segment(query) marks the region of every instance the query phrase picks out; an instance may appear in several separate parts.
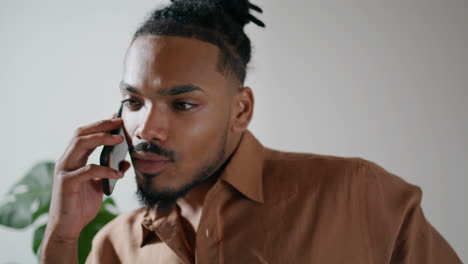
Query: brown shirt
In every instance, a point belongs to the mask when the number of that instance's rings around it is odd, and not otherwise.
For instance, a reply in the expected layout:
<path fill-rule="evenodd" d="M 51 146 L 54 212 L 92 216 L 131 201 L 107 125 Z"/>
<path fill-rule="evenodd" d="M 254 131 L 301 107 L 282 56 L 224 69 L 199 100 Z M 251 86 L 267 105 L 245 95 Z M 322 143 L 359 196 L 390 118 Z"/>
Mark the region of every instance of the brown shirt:
<path fill-rule="evenodd" d="M 237 263 L 425 263 L 461 263 L 453 249 L 425 218 L 420 205 L 422 194 L 421 188 L 410 184 L 371 161 L 356 157 L 339 157 L 313 154 L 284 152 L 263 147 L 250 131 L 246 131 L 238 148 L 220 177 L 205 198 L 202 216 L 196 232 L 182 215 L 177 205 L 168 214 L 142 208 L 118 217 L 104 227 L 93 240 L 93 247 L 86 263 Z"/>

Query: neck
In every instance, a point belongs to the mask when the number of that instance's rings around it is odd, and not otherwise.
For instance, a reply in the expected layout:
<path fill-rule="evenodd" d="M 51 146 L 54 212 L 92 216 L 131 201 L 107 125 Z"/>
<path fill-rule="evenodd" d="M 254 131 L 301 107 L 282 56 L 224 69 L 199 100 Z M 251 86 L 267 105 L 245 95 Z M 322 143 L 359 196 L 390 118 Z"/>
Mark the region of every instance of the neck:
<path fill-rule="evenodd" d="M 206 196 L 208 192 L 213 186 L 217 182 L 218 177 L 210 177 L 209 179 L 191 190 L 182 198 L 178 199 L 177 203 L 181 210 L 181 214 L 192 226 L 194 231 L 197 232 L 202 213 L 203 206 Z M 216 173 L 220 173 L 219 169 Z M 218 176 L 217 174 L 212 176 Z"/>
<path fill-rule="evenodd" d="M 196 187 L 192 189 L 183 197 L 179 199 L 178 198 L 177 204 L 181 207 L 182 211 L 187 210 L 192 211 L 196 211 L 202 208 L 206 195 L 208 192 L 212 187 L 216 181 L 218 177 L 209 177 L 211 178 Z"/>
<path fill-rule="evenodd" d="M 229 162 L 239 146 L 242 139 L 243 133 L 241 133 L 235 142 L 233 146 L 228 146 L 228 149 L 232 149 L 231 153 L 218 170 L 205 182 L 199 185 L 188 192 L 184 197 L 180 198 L 177 202 L 181 210 L 181 214 L 191 223 L 195 231 L 197 230 L 200 220 L 203 207 L 205 200 L 206 195 L 216 182 L 221 175 L 224 169 Z"/>
<path fill-rule="evenodd" d="M 241 141 L 243 133 L 237 139 L 234 146 L 228 146 L 228 149 L 231 149 L 230 155 L 228 157 L 217 171 L 206 181 L 191 190 L 182 198 L 178 199 L 177 203 L 181 210 L 181 214 L 187 219 L 191 222 L 196 231 L 200 220 L 205 198 L 208 192 L 213 186 L 221 175 L 224 169 L 229 162 L 236 151 Z"/>

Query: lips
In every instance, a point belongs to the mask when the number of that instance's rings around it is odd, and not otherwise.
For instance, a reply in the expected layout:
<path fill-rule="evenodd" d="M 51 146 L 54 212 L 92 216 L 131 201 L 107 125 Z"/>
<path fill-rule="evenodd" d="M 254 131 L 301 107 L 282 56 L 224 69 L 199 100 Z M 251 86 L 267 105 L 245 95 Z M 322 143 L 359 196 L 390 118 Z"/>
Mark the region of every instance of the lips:
<path fill-rule="evenodd" d="M 137 170 L 143 173 L 147 173 L 152 174 L 157 173 L 163 170 L 165 166 L 171 162 L 167 160 L 147 160 L 135 158 L 133 160 L 133 164 Z"/>

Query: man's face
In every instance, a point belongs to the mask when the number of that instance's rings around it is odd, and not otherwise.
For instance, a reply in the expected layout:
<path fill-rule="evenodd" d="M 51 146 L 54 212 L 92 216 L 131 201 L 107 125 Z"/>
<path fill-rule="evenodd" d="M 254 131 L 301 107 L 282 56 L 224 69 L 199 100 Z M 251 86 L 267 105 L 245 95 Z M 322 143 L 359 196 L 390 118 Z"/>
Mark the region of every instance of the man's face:
<path fill-rule="evenodd" d="M 214 45 L 194 39 L 169 36 L 140 36 L 130 46 L 125 57 L 123 77 L 121 88 L 124 104 L 122 115 L 135 171 L 139 191 L 137 193 L 142 203 L 152 205 L 160 200 L 167 200 L 171 202 L 183 195 L 191 188 L 213 174 L 222 164 L 226 157 L 225 148 L 230 137 L 228 136 L 232 98 L 232 93 L 227 79 L 216 68 L 218 61 L 218 48 Z"/>

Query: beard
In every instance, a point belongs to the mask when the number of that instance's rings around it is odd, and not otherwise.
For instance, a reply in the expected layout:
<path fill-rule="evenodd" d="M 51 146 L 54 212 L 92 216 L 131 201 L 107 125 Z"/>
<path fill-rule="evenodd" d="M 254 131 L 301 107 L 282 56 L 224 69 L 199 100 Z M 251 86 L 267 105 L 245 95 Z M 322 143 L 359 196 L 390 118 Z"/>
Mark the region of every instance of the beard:
<path fill-rule="evenodd" d="M 171 208 L 176 203 L 178 199 L 184 197 L 190 190 L 209 180 L 214 180 L 219 177 L 226 163 L 222 165 L 225 154 L 227 139 L 227 127 L 222 136 L 220 147 L 214 161 L 204 166 L 197 172 L 195 174 L 192 181 L 177 189 L 153 190 L 151 178 L 155 175 L 146 175 L 135 170 L 135 174 L 141 174 L 145 179 L 142 184 L 137 184 L 137 189 L 135 195 L 141 206 L 145 206 L 150 208 L 167 209 Z M 157 147 L 153 148 L 157 150 Z"/>

